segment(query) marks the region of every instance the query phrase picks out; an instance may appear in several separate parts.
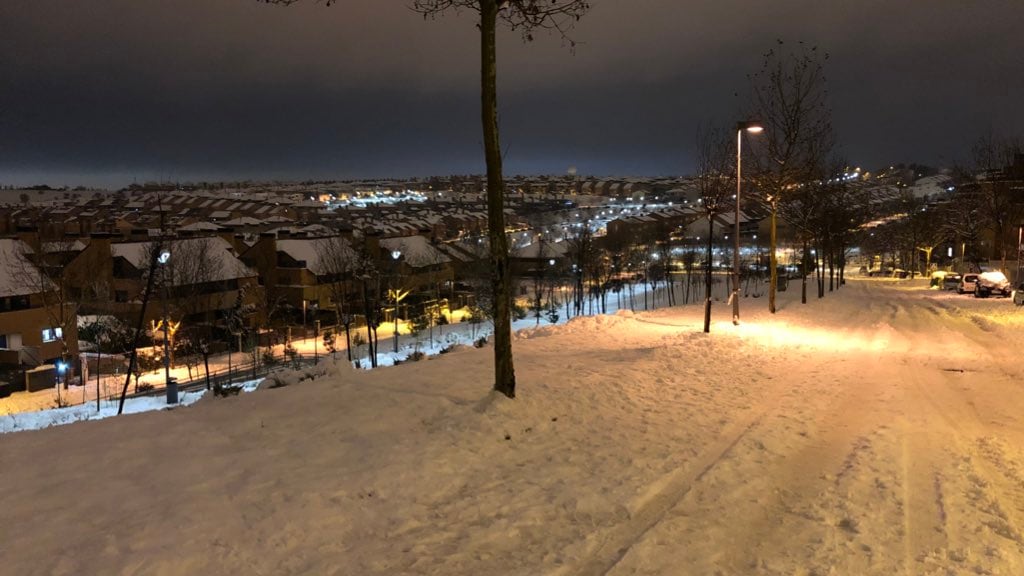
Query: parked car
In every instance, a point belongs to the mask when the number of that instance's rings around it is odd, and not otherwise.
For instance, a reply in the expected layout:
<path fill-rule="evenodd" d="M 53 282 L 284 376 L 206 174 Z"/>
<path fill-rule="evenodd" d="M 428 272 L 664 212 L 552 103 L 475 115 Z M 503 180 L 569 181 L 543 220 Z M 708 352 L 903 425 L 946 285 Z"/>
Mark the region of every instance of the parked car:
<path fill-rule="evenodd" d="M 1010 283 L 1004 274 L 998 271 L 990 271 L 979 274 L 975 284 L 975 297 L 984 298 L 993 295 L 1008 297 L 1011 295 L 1011 287 Z"/>
<path fill-rule="evenodd" d="M 978 278 L 978 274 L 972 273 L 967 273 L 962 276 L 956 289 L 958 294 L 974 293 L 976 283 Z"/>
<path fill-rule="evenodd" d="M 1021 282 L 1013 292 L 1012 298 L 1014 303 L 1018 306 L 1024 305 L 1024 282 Z"/>
<path fill-rule="evenodd" d="M 942 288 L 945 290 L 957 290 L 962 278 L 961 274 L 955 273 L 947 273 L 942 280 Z"/>

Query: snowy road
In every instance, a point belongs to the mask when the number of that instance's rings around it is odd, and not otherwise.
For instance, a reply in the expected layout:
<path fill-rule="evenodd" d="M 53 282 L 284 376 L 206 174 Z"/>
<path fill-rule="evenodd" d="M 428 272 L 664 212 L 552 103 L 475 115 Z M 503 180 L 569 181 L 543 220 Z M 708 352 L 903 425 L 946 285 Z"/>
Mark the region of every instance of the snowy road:
<path fill-rule="evenodd" d="M 658 504 L 658 525 L 617 534 L 613 554 L 580 570 L 579 574 L 670 574 L 685 565 L 695 574 L 895 574 L 1024 573 L 1024 470 L 1022 464 L 1020 321 L 1001 326 L 991 319 L 1018 312 L 1007 301 L 979 300 L 937 292 L 887 290 L 887 284 L 851 282 L 847 296 L 863 304 L 859 311 L 847 306 L 816 310 L 816 316 L 834 332 L 825 336 L 808 325 L 807 343 L 813 348 L 823 339 L 822 349 L 804 366 L 780 366 L 780 377 L 772 380 L 764 402 L 707 448 L 665 493 L 673 505 Z M 836 341 L 847 344 L 839 353 L 829 349 Z"/>
<path fill-rule="evenodd" d="M 1024 404 L 1019 350 L 1024 341 L 1024 312 L 1005 300 L 984 300 L 925 290 L 923 281 L 852 280 L 841 292 L 802 306 L 792 285 L 775 317 L 766 313 L 764 299 L 743 300 L 743 325 L 733 328 L 725 304 L 716 304 L 712 335 L 702 334 L 699 306 L 575 320 L 567 325 L 524 330 L 514 341 L 520 396 L 513 402 L 489 394 L 490 350 L 462 349 L 431 360 L 370 372 L 353 372 L 235 398 L 203 400 L 191 408 L 0 436 L 0 468 L 5 487 L 0 493 L 0 574 L 106 574 L 597 575 L 839 575 L 1024 574 Z"/>

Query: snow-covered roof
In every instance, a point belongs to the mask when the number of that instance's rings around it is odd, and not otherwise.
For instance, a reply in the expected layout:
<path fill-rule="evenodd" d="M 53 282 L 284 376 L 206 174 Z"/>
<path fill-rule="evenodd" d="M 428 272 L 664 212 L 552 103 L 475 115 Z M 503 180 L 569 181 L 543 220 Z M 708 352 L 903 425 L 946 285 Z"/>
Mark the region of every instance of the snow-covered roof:
<path fill-rule="evenodd" d="M 42 250 L 44 253 L 65 252 L 79 252 L 84 249 L 86 245 L 80 240 L 76 239 L 72 242 L 46 242 L 42 244 Z"/>
<path fill-rule="evenodd" d="M 194 238 L 176 239 L 169 241 L 168 246 L 173 264 L 190 265 L 185 263 L 180 263 L 174 260 L 174 253 L 186 254 L 198 249 L 200 243 L 209 242 L 207 254 L 211 259 L 211 274 L 204 281 L 220 281 L 253 276 L 257 274 L 234 255 L 232 246 L 225 240 L 219 237 Z M 122 257 L 134 266 L 141 269 L 148 266 L 148 259 L 153 242 L 128 242 L 111 244 L 111 253 L 113 257 Z"/>
<path fill-rule="evenodd" d="M 198 221 L 179 228 L 179 230 L 186 231 L 216 231 L 223 230 L 223 227 L 216 224 L 205 221 Z"/>
<path fill-rule="evenodd" d="M 390 252 L 398 251 L 409 265 L 416 267 L 451 261 L 448 255 L 434 247 L 423 235 L 408 236 L 380 239 L 381 249 Z"/>
<path fill-rule="evenodd" d="M 32 253 L 29 246 L 20 240 L 0 238 L 0 297 L 19 296 L 34 294 L 40 292 L 38 282 L 28 278 L 37 279 L 41 277 L 48 287 L 51 286 L 48 280 L 40 276 L 38 270 L 24 255 Z"/>
<path fill-rule="evenodd" d="M 247 216 L 236 218 L 222 223 L 225 226 L 252 226 L 261 225 L 263 221 Z"/>
<path fill-rule="evenodd" d="M 333 238 L 313 238 L 279 239 L 276 244 L 277 250 L 285 253 L 294 260 L 306 263 L 306 267 L 315 274 L 325 274 L 330 272 L 332 267 L 329 262 L 325 262 L 321 257 L 321 253 L 327 250 L 328 243 L 336 241 L 340 242 L 339 246 L 345 255 L 340 258 L 346 258 L 351 262 L 355 262 L 357 255 L 345 239 L 338 237 Z"/>
<path fill-rule="evenodd" d="M 513 250 L 511 256 L 517 258 L 527 259 L 558 258 L 564 256 L 568 249 L 565 242 L 533 242 L 528 245 Z"/>

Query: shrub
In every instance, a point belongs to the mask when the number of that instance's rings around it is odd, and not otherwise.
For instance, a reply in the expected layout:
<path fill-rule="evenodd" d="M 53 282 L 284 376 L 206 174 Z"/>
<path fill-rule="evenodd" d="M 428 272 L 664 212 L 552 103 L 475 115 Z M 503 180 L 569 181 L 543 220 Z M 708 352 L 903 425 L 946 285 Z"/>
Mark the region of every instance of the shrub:
<path fill-rule="evenodd" d="M 478 338 L 473 342 L 474 347 L 478 348 L 482 348 L 486 346 L 487 344 L 487 338 L 486 336 L 482 336 Z"/>
<path fill-rule="evenodd" d="M 225 385 L 219 382 L 214 385 L 213 390 L 215 397 L 224 397 L 235 396 L 239 394 L 241 390 L 241 387 L 236 387 L 229 385 Z"/>
<path fill-rule="evenodd" d="M 277 360 L 273 353 L 272 349 L 268 349 L 262 353 L 262 362 L 267 366 L 272 366 L 276 364 Z"/>
<path fill-rule="evenodd" d="M 62 408 L 69 407 L 71 404 L 68 395 L 63 395 L 58 392 L 58 393 L 54 401 L 54 408 Z"/>
<path fill-rule="evenodd" d="M 406 359 L 413 361 L 419 361 L 426 357 L 425 353 L 421 351 L 415 351 Z"/>
<path fill-rule="evenodd" d="M 136 388 L 138 392 L 145 392 L 150 391 L 154 389 L 154 384 L 147 382 L 143 382 L 138 384 Z"/>

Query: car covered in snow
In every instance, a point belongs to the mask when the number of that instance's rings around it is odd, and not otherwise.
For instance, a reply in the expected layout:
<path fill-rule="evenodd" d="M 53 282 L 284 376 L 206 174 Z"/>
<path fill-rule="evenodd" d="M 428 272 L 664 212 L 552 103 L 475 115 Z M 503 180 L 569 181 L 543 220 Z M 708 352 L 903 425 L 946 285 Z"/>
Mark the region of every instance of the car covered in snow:
<path fill-rule="evenodd" d="M 998 271 L 990 271 L 979 274 L 975 283 L 974 292 L 975 297 L 982 298 L 994 295 L 998 296 L 1007 297 L 1011 296 L 1011 284 L 1003 273 Z"/>

